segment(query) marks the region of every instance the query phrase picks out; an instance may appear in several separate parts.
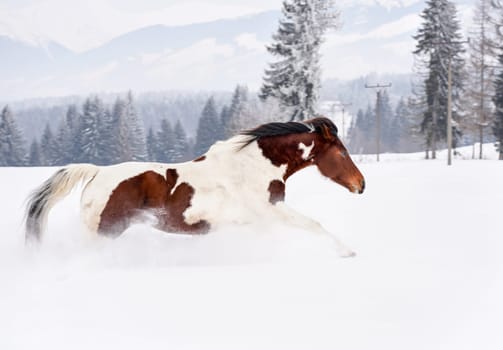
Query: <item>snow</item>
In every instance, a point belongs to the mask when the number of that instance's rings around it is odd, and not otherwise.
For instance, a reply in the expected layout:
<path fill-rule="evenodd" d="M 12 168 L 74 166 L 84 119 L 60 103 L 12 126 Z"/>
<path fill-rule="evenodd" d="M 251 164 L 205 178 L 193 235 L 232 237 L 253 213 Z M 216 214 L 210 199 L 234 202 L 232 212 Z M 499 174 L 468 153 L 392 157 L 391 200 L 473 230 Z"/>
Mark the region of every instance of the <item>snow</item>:
<path fill-rule="evenodd" d="M 358 253 L 356 258 L 340 259 L 319 238 L 307 232 L 287 232 L 281 223 L 258 223 L 252 226 L 228 227 L 204 236 L 192 237 L 164 234 L 142 225 L 134 226 L 117 240 L 89 237 L 78 228 L 78 190 L 55 207 L 49 218 L 49 232 L 42 247 L 37 252 L 24 249 L 21 225 L 23 201 L 31 190 L 54 172 L 55 168 L 0 168 L 2 228 L 0 237 L 0 349 L 298 349 L 501 349 L 503 345 L 501 330 L 503 271 L 501 216 L 503 162 L 496 161 L 493 146 L 486 147 L 487 160 L 464 160 L 457 156 L 452 167 L 446 167 L 444 152 L 434 161 L 421 160 L 419 155 L 383 155 L 379 164 L 371 156 L 353 157 L 366 177 L 367 189 L 363 195 L 355 195 L 318 175 L 315 169 L 308 169 L 292 177 L 287 185 L 287 203 L 319 221 Z M 461 150 L 468 159 L 472 149 Z"/>

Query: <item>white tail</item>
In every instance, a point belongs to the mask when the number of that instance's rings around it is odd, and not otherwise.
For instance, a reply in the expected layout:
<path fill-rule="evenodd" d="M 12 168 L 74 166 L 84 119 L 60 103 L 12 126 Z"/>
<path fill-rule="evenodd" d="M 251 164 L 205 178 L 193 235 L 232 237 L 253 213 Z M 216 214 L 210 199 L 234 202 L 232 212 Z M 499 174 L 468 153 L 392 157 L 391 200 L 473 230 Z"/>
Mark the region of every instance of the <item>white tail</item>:
<path fill-rule="evenodd" d="M 59 170 L 48 179 L 38 188 L 34 190 L 28 199 L 25 218 L 25 235 L 26 241 L 40 240 L 46 225 L 48 214 L 51 209 L 59 200 L 68 195 L 75 186 L 81 181 L 86 181 L 92 178 L 99 171 L 99 167 L 91 164 L 73 164 Z"/>

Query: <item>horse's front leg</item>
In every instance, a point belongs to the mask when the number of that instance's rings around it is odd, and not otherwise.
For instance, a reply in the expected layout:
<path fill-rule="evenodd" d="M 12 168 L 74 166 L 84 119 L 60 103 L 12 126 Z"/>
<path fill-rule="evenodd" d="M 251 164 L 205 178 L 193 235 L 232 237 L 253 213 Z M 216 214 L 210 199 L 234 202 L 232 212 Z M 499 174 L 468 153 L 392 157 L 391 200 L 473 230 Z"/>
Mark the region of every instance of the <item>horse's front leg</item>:
<path fill-rule="evenodd" d="M 272 213 L 278 218 L 292 226 L 315 233 L 328 238 L 333 243 L 337 253 L 341 257 L 353 257 L 357 254 L 346 246 L 337 238 L 323 227 L 320 223 L 308 217 L 301 214 L 290 208 L 283 203 L 276 203 L 273 207 Z"/>

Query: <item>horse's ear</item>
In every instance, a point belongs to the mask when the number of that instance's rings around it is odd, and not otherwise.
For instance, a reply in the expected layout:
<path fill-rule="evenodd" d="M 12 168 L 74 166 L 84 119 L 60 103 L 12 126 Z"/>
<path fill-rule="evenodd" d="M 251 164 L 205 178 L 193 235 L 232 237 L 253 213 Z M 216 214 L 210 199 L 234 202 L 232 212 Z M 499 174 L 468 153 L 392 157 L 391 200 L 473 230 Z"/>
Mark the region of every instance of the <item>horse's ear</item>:
<path fill-rule="evenodd" d="M 330 142 L 335 140 L 335 137 L 331 132 L 329 127 L 325 125 L 321 125 L 321 134 L 325 140 Z"/>

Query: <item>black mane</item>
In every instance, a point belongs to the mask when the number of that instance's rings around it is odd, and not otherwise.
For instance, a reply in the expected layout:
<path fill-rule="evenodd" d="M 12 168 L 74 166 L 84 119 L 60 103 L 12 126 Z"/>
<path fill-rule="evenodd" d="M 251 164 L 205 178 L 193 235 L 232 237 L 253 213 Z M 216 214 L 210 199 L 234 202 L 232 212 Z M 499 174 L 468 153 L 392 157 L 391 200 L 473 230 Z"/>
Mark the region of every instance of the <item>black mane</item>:
<path fill-rule="evenodd" d="M 322 126 L 326 126 L 334 136 L 338 134 L 338 130 L 334 123 L 330 119 L 323 117 L 316 117 L 318 118 L 311 119 L 304 122 L 273 122 L 261 125 L 253 129 L 243 131 L 239 134 L 251 137 L 244 144 L 243 148 L 251 143 L 264 137 L 279 136 L 311 132 L 321 133 Z"/>

